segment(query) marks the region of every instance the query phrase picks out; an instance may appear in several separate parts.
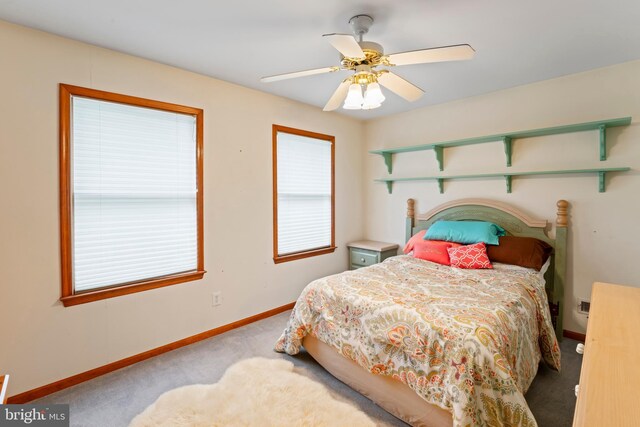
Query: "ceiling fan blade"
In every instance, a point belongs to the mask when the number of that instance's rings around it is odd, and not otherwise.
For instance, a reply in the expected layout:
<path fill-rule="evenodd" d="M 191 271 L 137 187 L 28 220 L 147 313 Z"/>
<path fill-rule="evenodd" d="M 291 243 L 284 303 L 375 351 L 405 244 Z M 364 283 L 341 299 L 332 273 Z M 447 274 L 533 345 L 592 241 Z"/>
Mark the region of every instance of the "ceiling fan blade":
<path fill-rule="evenodd" d="M 283 80 L 288 79 L 308 76 L 313 75 L 326 73 L 338 71 L 340 68 L 335 66 L 333 67 L 329 67 L 307 70 L 276 75 L 263 77 L 259 80 L 264 83 L 265 83 Z"/>
<path fill-rule="evenodd" d="M 342 102 L 346 98 L 349 88 L 350 84 L 350 80 L 344 80 L 338 87 L 326 104 L 323 109 L 323 111 L 331 111 L 339 108 Z"/>
<path fill-rule="evenodd" d="M 408 101 L 412 102 L 418 100 L 424 93 L 424 91 L 401 77 L 391 72 L 384 72 L 377 77 L 378 82 L 385 87 Z"/>
<path fill-rule="evenodd" d="M 358 43 L 352 35 L 344 34 L 337 34 L 327 34 L 323 35 L 331 44 L 335 48 L 345 57 L 350 58 L 365 59 L 365 55 L 362 49 Z"/>
<path fill-rule="evenodd" d="M 426 49 L 404 52 L 388 55 L 388 59 L 389 63 L 397 66 L 406 65 L 448 61 L 467 60 L 473 58 L 475 51 L 470 45 L 465 44 L 450 46 Z"/>

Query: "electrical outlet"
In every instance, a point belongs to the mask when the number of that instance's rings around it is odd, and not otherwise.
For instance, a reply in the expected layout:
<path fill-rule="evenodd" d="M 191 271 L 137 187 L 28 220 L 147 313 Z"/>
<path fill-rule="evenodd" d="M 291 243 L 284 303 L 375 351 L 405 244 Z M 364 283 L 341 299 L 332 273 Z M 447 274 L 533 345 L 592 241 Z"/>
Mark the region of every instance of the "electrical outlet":
<path fill-rule="evenodd" d="M 585 300 L 581 299 L 578 299 L 578 312 L 582 314 L 587 314 L 588 316 L 590 309 L 590 301 Z"/>
<path fill-rule="evenodd" d="M 212 306 L 218 306 L 222 304 L 222 301 L 221 292 L 219 291 L 212 293 Z"/>

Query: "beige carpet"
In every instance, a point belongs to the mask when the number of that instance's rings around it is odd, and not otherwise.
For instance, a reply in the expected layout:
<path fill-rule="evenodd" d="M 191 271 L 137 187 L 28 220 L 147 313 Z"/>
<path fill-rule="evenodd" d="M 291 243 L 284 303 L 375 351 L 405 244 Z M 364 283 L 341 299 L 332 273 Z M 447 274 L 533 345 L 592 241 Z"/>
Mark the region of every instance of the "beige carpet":
<path fill-rule="evenodd" d="M 194 385 L 182 387 L 164 393 L 155 402 L 132 420 L 130 427 L 185 426 L 193 427 L 230 426 L 344 426 L 376 426 L 363 412 L 349 404 L 335 400 L 324 386 L 302 375 L 295 373 L 293 363 L 279 359 L 252 358 L 238 362 L 228 369 L 218 383 L 210 385 Z"/>

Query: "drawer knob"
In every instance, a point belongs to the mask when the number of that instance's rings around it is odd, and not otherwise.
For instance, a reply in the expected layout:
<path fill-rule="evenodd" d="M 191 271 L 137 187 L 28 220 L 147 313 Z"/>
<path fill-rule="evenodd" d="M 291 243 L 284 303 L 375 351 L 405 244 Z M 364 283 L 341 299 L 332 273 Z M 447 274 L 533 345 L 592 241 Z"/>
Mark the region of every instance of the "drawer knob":
<path fill-rule="evenodd" d="M 365 262 L 365 258 L 361 258 L 361 260 L 360 261 L 364 263 Z"/>
<path fill-rule="evenodd" d="M 579 385 L 576 385 L 575 388 L 575 395 L 577 398 L 579 391 Z"/>
<path fill-rule="evenodd" d="M 577 343 L 576 352 L 579 354 L 584 354 L 584 344 L 580 343 L 578 345 Z"/>

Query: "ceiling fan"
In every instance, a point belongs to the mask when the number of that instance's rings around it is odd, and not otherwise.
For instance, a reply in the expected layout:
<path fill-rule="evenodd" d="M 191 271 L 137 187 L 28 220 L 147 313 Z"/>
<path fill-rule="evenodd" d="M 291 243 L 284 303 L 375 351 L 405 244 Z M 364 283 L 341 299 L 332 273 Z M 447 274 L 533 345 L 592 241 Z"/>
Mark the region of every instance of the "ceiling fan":
<path fill-rule="evenodd" d="M 416 101 L 424 94 L 423 90 L 387 69 L 379 68 L 406 65 L 471 59 L 476 51 L 469 45 L 464 44 L 417 50 L 385 55 L 381 45 L 370 41 L 363 41 L 363 35 L 367 33 L 373 22 L 373 18 L 367 15 L 356 15 L 349 20 L 354 35 L 344 34 L 328 34 L 324 35 L 331 45 L 341 53 L 341 65 L 263 77 L 261 81 L 265 83 L 294 78 L 346 70 L 355 72 L 342 82 L 322 110 L 327 111 L 338 109 L 344 100 L 343 109 L 371 109 L 380 107 L 385 98 L 380 88 L 380 84 L 410 102 Z"/>

